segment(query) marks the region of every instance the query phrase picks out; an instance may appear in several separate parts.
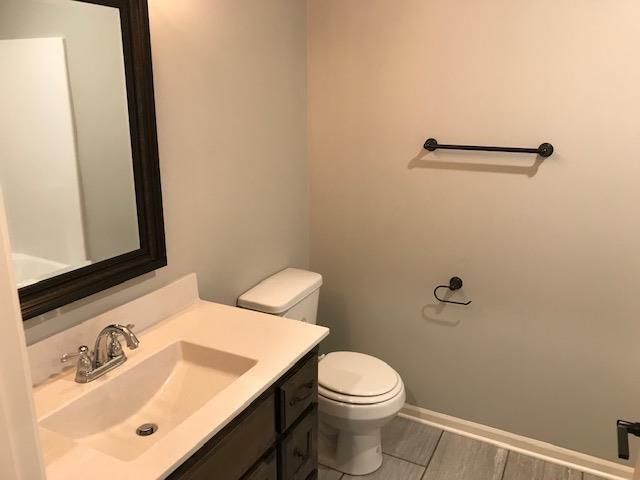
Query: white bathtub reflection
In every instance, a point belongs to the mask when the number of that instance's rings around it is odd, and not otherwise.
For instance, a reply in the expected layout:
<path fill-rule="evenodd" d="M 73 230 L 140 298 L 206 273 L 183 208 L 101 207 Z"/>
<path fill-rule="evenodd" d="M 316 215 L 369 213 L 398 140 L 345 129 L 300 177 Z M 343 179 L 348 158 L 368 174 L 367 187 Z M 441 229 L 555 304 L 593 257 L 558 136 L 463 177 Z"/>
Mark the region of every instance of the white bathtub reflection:
<path fill-rule="evenodd" d="M 87 261 L 80 265 L 70 265 L 55 261 L 31 255 L 20 253 L 13 253 L 12 258 L 15 270 L 17 285 L 20 288 L 36 283 L 46 278 L 49 278 L 65 272 L 73 270 L 89 264 L 91 262 Z"/>

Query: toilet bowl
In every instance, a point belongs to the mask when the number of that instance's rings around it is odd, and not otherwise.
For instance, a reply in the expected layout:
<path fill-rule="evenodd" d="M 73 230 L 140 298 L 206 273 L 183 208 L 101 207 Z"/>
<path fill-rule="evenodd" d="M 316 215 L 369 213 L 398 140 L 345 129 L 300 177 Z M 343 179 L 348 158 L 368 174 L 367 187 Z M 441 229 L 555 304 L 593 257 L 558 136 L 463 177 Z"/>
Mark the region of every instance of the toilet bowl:
<path fill-rule="evenodd" d="M 361 353 L 341 351 L 329 353 L 320 357 L 318 369 L 318 399 L 319 421 L 318 453 L 320 463 L 350 475 L 366 475 L 376 470 L 382 465 L 381 428 L 396 416 L 405 403 L 405 389 L 399 374 L 383 361 L 375 357 Z M 322 278 L 320 274 L 298 269 L 288 268 L 267 278 L 240 296 L 236 305 L 240 307 L 315 324 L 319 294 Z"/>
<path fill-rule="evenodd" d="M 320 418 L 319 441 L 319 462 L 341 472 L 353 475 L 365 475 L 378 469 L 382 465 L 381 428 L 395 417 L 405 403 L 405 389 L 400 376 L 384 362 L 372 356 L 354 352 L 334 352 L 326 355 L 319 361 L 318 398 Z"/>

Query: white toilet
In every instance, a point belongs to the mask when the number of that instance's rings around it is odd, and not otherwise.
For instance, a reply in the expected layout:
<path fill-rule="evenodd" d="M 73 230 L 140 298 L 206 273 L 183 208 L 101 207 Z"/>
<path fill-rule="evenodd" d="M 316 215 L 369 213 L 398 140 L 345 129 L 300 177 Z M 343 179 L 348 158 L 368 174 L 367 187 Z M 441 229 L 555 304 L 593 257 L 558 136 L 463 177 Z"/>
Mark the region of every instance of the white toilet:
<path fill-rule="evenodd" d="M 383 426 L 395 417 L 405 402 L 405 389 L 401 378 L 388 364 L 372 356 L 354 352 L 335 352 L 319 357 L 319 459 L 322 464 L 351 475 L 365 475 L 378 469 L 382 463 L 381 439 L 380 432 Z M 262 281 L 239 297 L 237 304 L 241 307 L 315 324 L 319 294 L 322 278 L 320 274 L 298 269 L 288 268 Z"/>

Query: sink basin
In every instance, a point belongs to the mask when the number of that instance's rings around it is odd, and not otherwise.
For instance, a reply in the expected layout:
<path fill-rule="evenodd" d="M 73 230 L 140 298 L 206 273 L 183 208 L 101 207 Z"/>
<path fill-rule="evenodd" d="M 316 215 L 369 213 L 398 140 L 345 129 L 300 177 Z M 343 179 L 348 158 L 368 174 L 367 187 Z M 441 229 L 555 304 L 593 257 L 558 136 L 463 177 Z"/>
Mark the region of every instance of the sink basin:
<path fill-rule="evenodd" d="M 41 421 L 40 426 L 81 444 L 123 461 L 133 460 L 249 370 L 256 364 L 256 360 L 187 342 L 181 341 L 172 344 L 130 369 L 94 389 Z M 152 423 L 157 425 L 157 431 L 150 436 L 140 436 L 135 432 L 142 424 Z"/>

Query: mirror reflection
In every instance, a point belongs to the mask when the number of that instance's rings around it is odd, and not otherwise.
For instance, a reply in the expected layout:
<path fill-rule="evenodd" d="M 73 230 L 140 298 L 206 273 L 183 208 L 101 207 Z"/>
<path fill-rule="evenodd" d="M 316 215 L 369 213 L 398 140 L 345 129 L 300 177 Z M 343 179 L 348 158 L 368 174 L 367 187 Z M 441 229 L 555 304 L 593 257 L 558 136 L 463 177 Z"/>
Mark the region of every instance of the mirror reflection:
<path fill-rule="evenodd" d="M 70 0 L 0 0 L 0 167 L 0 182 L 6 207 L 18 287 L 23 287 L 47 278 L 138 249 L 140 245 L 133 171 L 129 114 L 119 9 Z"/>

